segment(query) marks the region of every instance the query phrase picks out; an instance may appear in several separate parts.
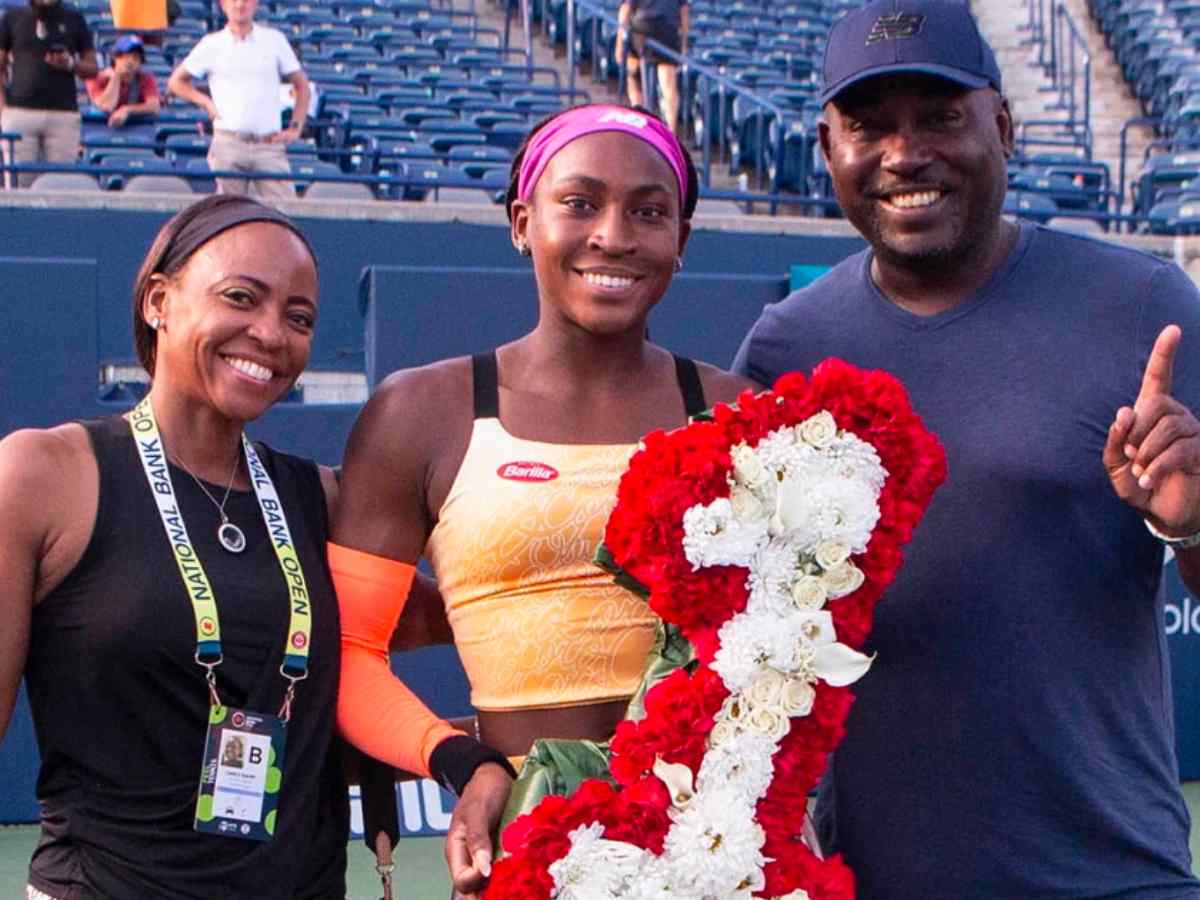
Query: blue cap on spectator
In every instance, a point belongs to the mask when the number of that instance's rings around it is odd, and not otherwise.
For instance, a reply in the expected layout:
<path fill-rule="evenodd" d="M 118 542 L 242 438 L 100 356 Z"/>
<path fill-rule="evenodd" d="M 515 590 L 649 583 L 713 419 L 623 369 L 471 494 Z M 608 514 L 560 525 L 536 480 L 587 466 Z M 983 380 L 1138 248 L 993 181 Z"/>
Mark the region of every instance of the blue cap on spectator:
<path fill-rule="evenodd" d="M 145 57 L 144 47 L 142 39 L 136 34 L 125 34 L 116 40 L 112 46 L 110 51 L 110 55 L 126 54 L 135 52 L 139 54 L 144 61 Z"/>
<path fill-rule="evenodd" d="M 989 86 L 1001 91 L 1001 74 L 993 52 L 980 33 L 965 0 L 877 0 L 849 13 L 832 25 L 828 38 L 823 61 L 824 84 L 819 101 L 824 105 L 848 88 L 868 78 L 891 73 L 923 73 L 943 78 L 972 89 Z"/>

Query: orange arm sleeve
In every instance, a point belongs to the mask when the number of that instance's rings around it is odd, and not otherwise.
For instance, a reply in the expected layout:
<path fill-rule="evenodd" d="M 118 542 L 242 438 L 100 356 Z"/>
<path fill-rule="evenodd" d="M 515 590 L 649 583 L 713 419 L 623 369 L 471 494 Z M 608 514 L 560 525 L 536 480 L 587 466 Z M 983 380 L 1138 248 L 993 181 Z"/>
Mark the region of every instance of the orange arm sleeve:
<path fill-rule="evenodd" d="M 414 566 L 331 543 L 326 548 L 338 599 L 341 622 L 341 672 L 337 708 L 337 724 L 343 736 L 362 751 L 401 769 L 428 777 L 430 756 L 441 741 L 462 734 L 433 713 L 390 669 L 388 645 L 408 596 L 415 571 Z"/>

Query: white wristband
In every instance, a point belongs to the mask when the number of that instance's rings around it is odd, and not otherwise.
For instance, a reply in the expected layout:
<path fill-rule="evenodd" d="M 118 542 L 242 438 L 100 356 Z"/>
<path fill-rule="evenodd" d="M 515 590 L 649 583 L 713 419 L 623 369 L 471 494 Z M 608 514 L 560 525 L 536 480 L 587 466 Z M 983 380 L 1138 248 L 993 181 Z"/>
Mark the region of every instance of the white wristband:
<path fill-rule="evenodd" d="M 1171 537 L 1164 534 L 1158 530 L 1148 521 L 1144 520 L 1145 526 L 1150 533 L 1164 544 L 1174 550 L 1178 550 L 1189 549 L 1200 546 L 1200 532 L 1180 537 Z"/>

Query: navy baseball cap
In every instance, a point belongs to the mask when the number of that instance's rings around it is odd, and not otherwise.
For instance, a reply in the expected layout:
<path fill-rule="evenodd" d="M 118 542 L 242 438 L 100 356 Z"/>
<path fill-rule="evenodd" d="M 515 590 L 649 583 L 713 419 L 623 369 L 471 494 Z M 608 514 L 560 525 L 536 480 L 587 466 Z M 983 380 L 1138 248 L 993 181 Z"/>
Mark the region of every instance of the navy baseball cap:
<path fill-rule="evenodd" d="M 126 54 L 135 52 L 140 54 L 144 60 L 145 56 L 143 41 L 137 34 L 125 34 L 116 40 L 111 47 L 110 51 L 110 55 Z"/>
<path fill-rule="evenodd" d="M 965 0 L 876 0 L 849 13 L 834 23 L 828 36 L 823 62 L 823 88 L 819 97 L 822 106 L 853 85 L 868 78 L 890 73 L 921 73 L 940 77 L 972 89 L 990 86 L 1001 91 L 1001 74 L 993 52 L 981 34 Z"/>

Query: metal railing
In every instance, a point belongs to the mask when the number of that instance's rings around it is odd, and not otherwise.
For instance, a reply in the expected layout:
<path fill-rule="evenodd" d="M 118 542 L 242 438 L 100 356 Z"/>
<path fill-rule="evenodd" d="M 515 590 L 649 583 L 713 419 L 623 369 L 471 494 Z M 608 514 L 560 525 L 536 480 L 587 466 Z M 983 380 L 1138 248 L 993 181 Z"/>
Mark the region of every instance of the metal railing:
<path fill-rule="evenodd" d="M 1048 82 L 1043 91 L 1058 94 L 1047 109 L 1065 111 L 1066 117 L 1062 120 L 1039 120 L 1038 125 L 1054 125 L 1062 130 L 1063 140 L 1085 148 L 1089 155 L 1091 151 L 1091 54 L 1085 38 L 1064 4 L 1053 0 L 1027 0 L 1028 20 L 1023 29 L 1029 33 L 1026 43 L 1037 47 L 1036 66 L 1042 70 Z"/>
<path fill-rule="evenodd" d="M 701 186 L 711 187 L 714 139 L 722 159 L 729 152 L 729 119 L 734 98 L 740 98 L 759 113 L 755 116 L 754 147 L 755 181 L 757 186 L 776 196 L 776 177 L 766 177 L 768 143 L 776 164 L 782 159 L 789 131 L 800 134 L 802 145 L 807 148 L 805 125 L 795 116 L 790 116 L 778 105 L 736 82 L 712 66 L 705 65 L 647 37 L 645 44 L 658 58 L 671 61 L 678 69 L 680 84 L 680 131 L 695 130 L 690 100 L 694 96 L 699 99 L 705 118 L 701 144 L 701 159 L 697 168 Z M 593 0 L 566 0 L 568 86 L 573 87 L 578 67 L 576 33 L 578 9 L 590 16 L 592 63 L 595 77 L 601 43 L 601 23 L 606 24 L 615 31 L 623 28 L 613 14 Z M 653 109 L 657 106 L 658 83 L 652 66 L 642 64 L 641 74 L 646 107 Z M 618 78 L 623 97 L 627 82 L 628 54 L 627 49 L 618 62 Z M 806 184 L 809 164 L 806 152 L 802 152 L 800 182 Z M 631 47 L 632 30 L 624 26 L 623 47 Z M 733 192 L 743 199 L 755 196 L 744 192 Z M 710 117 L 716 112 L 715 134 Z M 803 199 L 787 195 L 790 202 Z"/>

